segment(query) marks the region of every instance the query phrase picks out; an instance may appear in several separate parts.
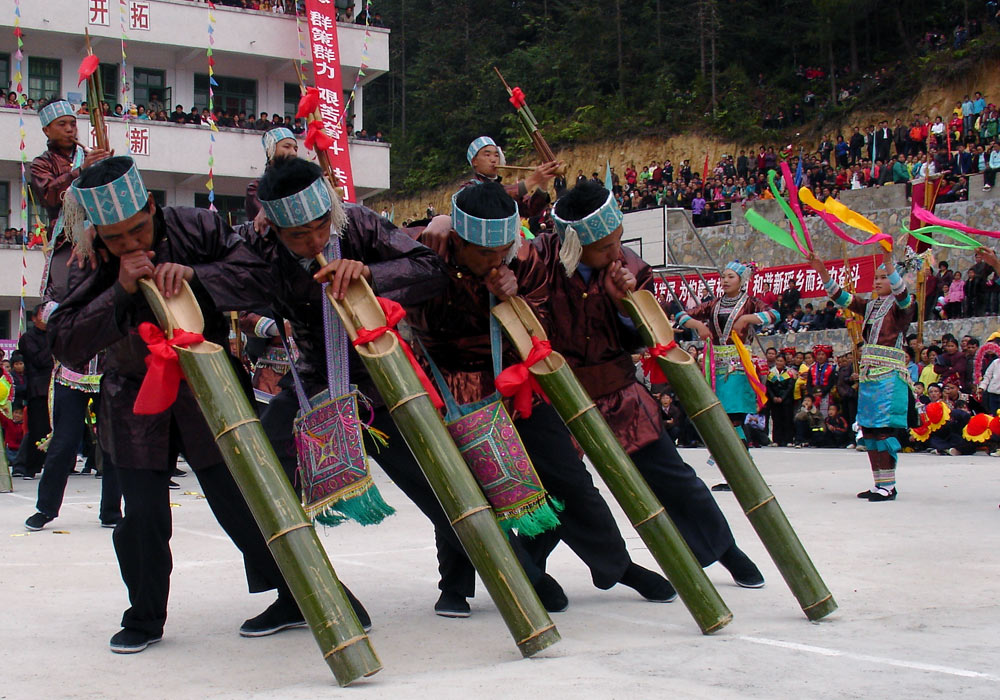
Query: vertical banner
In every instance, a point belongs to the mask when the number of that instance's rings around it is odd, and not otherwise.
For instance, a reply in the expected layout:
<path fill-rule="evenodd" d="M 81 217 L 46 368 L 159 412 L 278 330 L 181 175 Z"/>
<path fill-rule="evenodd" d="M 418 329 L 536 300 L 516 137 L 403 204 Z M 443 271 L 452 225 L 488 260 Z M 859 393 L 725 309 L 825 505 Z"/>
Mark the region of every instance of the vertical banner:
<path fill-rule="evenodd" d="M 314 77 L 320 100 L 319 110 L 321 115 L 323 127 L 333 142 L 326 152 L 339 186 L 343 188 L 345 201 L 355 202 L 356 200 L 348 143 L 348 139 L 342 94 L 343 89 L 335 13 L 336 9 L 333 0 L 306 0 L 305 5 L 312 53 Z"/>

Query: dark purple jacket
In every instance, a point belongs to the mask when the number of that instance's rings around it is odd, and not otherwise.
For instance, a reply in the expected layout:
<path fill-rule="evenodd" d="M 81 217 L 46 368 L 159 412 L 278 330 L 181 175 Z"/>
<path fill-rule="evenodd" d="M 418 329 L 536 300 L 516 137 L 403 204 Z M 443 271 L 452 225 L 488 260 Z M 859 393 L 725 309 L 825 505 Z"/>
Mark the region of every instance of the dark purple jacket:
<path fill-rule="evenodd" d="M 149 416 L 134 415 L 133 406 L 146 371 L 147 346 L 137 333 L 138 324 L 157 320 L 140 292 L 129 295 L 118 282 L 119 259 L 110 255 L 108 262 L 100 262 L 96 270 L 71 267 L 69 285 L 71 291 L 48 321 L 48 333 L 55 357 L 71 367 L 83 364 L 99 352 L 106 349 L 99 424 L 100 442 L 118 469 L 168 470 L 171 451 L 179 449 L 193 468 L 203 468 L 223 461 L 214 439 L 189 387 L 182 381 L 176 402 L 167 412 Z M 205 320 L 204 337 L 228 350 L 229 324 L 222 312 L 266 305 L 266 293 L 271 285 L 268 269 L 216 213 L 201 209 L 167 207 L 156 212 L 154 245 L 155 263 L 173 262 L 193 267 L 195 275 L 191 283 Z M 98 238 L 94 247 L 102 247 Z"/>
<path fill-rule="evenodd" d="M 371 286 L 376 294 L 406 306 L 417 304 L 440 293 L 447 284 L 443 262 L 434 252 L 417 242 L 369 209 L 359 205 L 345 204 L 348 222 L 341 240 L 341 258 L 361 261 L 369 267 L 372 277 Z M 310 396 L 326 388 L 327 378 L 325 344 L 323 335 L 322 286 L 312 278 L 319 266 L 315 262 L 307 271 L 271 230 L 256 232 L 249 222 L 237 228 L 252 250 L 270 265 L 274 284 L 268 291 L 270 307 L 290 322 L 300 355 L 296 364 L 307 392 Z M 378 406 L 382 402 L 357 354 L 352 351 L 350 357 L 350 380 Z M 289 371 L 280 382 L 282 386 L 291 386 L 292 376 Z"/>

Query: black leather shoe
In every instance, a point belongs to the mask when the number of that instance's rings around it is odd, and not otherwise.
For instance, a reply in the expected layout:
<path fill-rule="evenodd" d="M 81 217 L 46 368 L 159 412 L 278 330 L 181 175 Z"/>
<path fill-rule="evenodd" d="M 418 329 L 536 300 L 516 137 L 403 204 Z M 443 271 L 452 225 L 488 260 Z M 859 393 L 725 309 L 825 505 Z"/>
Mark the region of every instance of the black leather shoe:
<path fill-rule="evenodd" d="M 718 559 L 730 573 L 738 586 L 746 588 L 761 588 L 766 584 L 763 576 L 752 560 L 734 544 Z"/>
<path fill-rule="evenodd" d="M 896 489 L 887 490 L 883 488 L 878 488 L 868 498 L 869 502 L 875 502 L 892 501 L 896 499 L 897 495 Z"/>
<path fill-rule="evenodd" d="M 246 620 L 240 628 L 239 632 L 240 636 L 252 638 L 268 636 L 287 629 L 306 626 L 306 623 L 303 616 L 294 600 L 279 595 L 276 601 L 269 606 L 265 611 L 253 618 Z"/>
<path fill-rule="evenodd" d="M 468 618 L 471 614 L 471 608 L 465 597 L 459 594 L 446 591 L 442 592 L 434 606 L 434 610 L 436 614 L 443 617 L 456 618 Z"/>
<path fill-rule="evenodd" d="M 653 602 L 671 602 L 676 599 L 677 595 L 676 591 L 670 582 L 660 574 L 644 568 L 632 562 L 620 580 L 622 584 L 634 589 L 647 600 Z"/>
<path fill-rule="evenodd" d="M 123 628 L 111 638 L 109 645 L 112 652 L 120 654 L 129 654 L 141 652 L 149 646 L 162 640 L 162 631 L 158 634 L 151 634 L 143 631 L 127 628 Z"/>
<path fill-rule="evenodd" d="M 869 500 L 875 491 L 871 489 L 864 491 L 858 493 L 857 496 L 858 499 Z"/>
<path fill-rule="evenodd" d="M 554 613 L 564 612 L 568 607 L 568 599 L 563 590 L 556 580 L 546 573 L 541 578 L 533 584 L 539 598 L 547 612 Z"/>

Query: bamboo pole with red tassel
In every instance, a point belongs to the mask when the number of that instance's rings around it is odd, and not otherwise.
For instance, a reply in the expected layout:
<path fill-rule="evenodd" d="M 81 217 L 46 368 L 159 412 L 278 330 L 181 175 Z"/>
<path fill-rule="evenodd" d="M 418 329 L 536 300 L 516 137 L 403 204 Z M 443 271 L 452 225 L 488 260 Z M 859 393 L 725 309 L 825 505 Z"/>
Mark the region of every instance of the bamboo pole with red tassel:
<path fill-rule="evenodd" d="M 90 121 L 95 133 L 95 142 L 98 148 L 106 151 L 110 151 L 107 132 L 103 112 L 103 91 L 98 70 L 99 58 L 93 53 L 89 34 L 89 30 L 85 29 L 85 43 L 87 55 L 81 63 L 78 73 L 79 77 L 78 86 L 86 79 Z"/>

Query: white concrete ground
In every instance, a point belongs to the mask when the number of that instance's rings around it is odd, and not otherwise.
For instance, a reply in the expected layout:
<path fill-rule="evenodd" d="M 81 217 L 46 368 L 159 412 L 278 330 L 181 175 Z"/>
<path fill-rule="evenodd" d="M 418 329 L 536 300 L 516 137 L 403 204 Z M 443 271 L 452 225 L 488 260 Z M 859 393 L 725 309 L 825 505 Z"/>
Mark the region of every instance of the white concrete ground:
<path fill-rule="evenodd" d="M 739 590 L 718 564 L 708 572 L 736 617 L 730 626 L 712 637 L 701 636 L 682 603 L 652 605 L 621 586 L 606 592 L 593 588 L 581 562 L 563 545 L 555 551 L 549 567 L 571 598 L 568 612 L 553 616 L 564 640 L 533 659 L 522 660 L 488 597 L 482 592 L 473 602 L 473 616 L 465 621 L 434 617 L 436 567 L 430 525 L 380 471 L 376 476 L 385 496 L 398 510 L 398 515 L 372 529 L 348 524 L 321 535 L 338 573 L 365 602 L 376 624 L 371 636 L 384 670 L 349 689 L 339 690 L 307 630 L 298 629 L 261 639 L 240 639 L 237 626 L 272 602 L 270 595 L 248 596 L 238 553 L 215 522 L 193 476 L 187 476 L 174 494 L 174 565 L 169 618 L 163 642 L 134 657 L 114 655 L 106 648 L 127 602 L 111 545 L 111 531 L 97 526 L 99 483 L 89 476 L 71 476 L 63 514 L 42 532 L 26 534 L 22 522 L 32 511 L 37 482 L 14 481 L 15 494 L 0 494 L 0 647 L 3 651 L 1 698 L 303 698 L 351 695 L 358 698 L 763 698 L 1000 698 L 1000 509 L 1000 459 L 903 455 L 899 501 L 874 505 L 854 497 L 870 481 L 865 455 L 851 451 L 755 449 L 757 462 L 841 607 L 828 621 L 808 623 L 730 494 L 716 494 L 742 546 L 759 564 L 769 583 L 763 590 Z M 611 504 L 636 561 L 653 567 L 653 561 L 615 504 Z M 720 478 L 701 449 L 683 452 L 710 485 Z"/>

